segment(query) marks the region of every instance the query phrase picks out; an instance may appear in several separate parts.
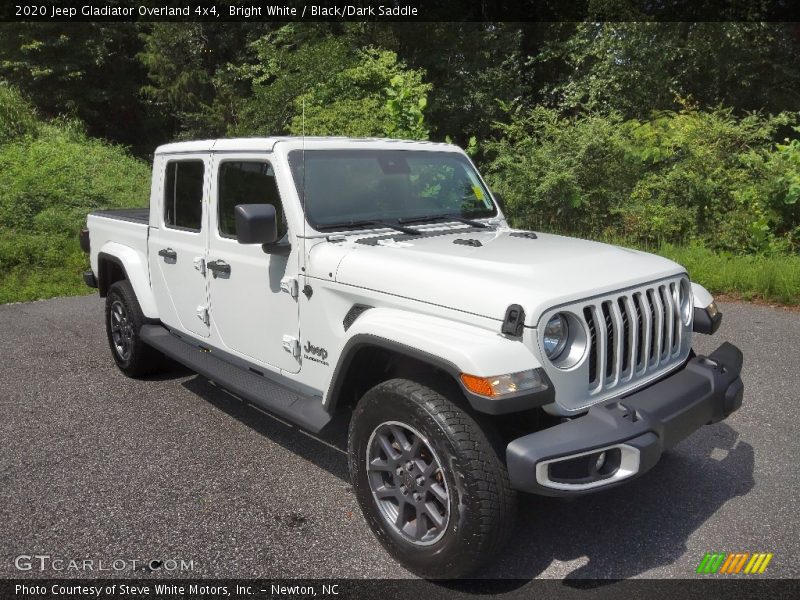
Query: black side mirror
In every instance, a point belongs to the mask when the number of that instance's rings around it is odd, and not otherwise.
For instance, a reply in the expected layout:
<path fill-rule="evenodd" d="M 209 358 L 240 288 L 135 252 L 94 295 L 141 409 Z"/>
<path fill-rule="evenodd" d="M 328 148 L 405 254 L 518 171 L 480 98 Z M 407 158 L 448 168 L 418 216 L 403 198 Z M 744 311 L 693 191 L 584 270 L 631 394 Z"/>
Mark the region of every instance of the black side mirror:
<path fill-rule="evenodd" d="M 236 238 L 240 244 L 272 244 L 278 241 L 277 218 L 275 207 L 269 204 L 240 204 L 235 207 Z"/>

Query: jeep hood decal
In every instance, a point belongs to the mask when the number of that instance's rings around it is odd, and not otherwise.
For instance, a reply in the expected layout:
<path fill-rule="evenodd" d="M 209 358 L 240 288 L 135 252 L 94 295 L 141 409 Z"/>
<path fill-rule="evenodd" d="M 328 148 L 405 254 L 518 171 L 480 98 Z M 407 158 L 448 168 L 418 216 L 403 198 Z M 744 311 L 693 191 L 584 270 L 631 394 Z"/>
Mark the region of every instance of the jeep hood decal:
<path fill-rule="evenodd" d="M 534 326 L 543 311 L 556 305 L 610 292 L 684 272 L 681 266 L 665 258 L 601 243 L 549 234 L 539 234 L 537 239 L 509 235 L 510 231 L 476 232 L 472 229 L 454 228 L 451 234 L 417 238 L 403 237 L 402 243 L 349 244 L 334 276 L 338 282 L 450 308 L 502 321 L 508 304 L 521 304 L 526 311 L 526 326 Z M 453 242 L 466 239 L 478 242 L 460 243 Z"/>

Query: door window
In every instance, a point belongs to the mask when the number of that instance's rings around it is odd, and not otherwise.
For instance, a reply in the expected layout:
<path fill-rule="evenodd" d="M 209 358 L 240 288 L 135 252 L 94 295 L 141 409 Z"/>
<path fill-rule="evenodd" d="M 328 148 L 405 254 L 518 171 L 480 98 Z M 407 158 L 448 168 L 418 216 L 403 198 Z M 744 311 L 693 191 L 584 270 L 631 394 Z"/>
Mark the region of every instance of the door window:
<path fill-rule="evenodd" d="M 202 207 L 204 172 L 204 164 L 202 160 L 185 160 L 183 161 L 169 161 L 166 166 L 164 196 L 164 219 L 166 227 L 200 232 L 202 221 Z"/>
<path fill-rule="evenodd" d="M 218 223 L 220 235 L 224 237 L 235 237 L 235 206 L 241 204 L 269 204 L 275 207 L 278 225 L 278 239 L 283 238 L 287 231 L 287 225 L 272 165 L 266 161 L 226 161 L 221 163 L 219 170 L 218 209 Z"/>

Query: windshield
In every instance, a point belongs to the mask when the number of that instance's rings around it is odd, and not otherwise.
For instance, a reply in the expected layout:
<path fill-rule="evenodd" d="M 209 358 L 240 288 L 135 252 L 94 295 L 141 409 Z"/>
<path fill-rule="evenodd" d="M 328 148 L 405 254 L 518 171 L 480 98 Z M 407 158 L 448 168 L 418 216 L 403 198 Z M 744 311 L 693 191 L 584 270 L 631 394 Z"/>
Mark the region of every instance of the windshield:
<path fill-rule="evenodd" d="M 305 150 L 294 150 L 288 154 L 295 183 L 301 198 L 305 197 L 306 214 L 310 224 L 317 229 L 334 229 L 377 221 L 401 222 L 443 215 L 451 215 L 463 218 L 478 218 L 495 216 L 497 212 L 487 190 L 475 170 L 464 156 L 456 152 L 362 149 L 356 150 Z"/>

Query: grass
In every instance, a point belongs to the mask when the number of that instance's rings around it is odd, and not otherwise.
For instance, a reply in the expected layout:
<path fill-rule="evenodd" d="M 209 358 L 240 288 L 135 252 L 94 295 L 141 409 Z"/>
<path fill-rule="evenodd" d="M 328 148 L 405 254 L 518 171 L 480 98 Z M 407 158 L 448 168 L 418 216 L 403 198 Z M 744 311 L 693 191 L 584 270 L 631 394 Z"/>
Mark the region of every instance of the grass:
<path fill-rule="evenodd" d="M 749 301 L 754 300 L 793 306 L 800 305 L 800 255 L 744 256 L 717 253 L 699 245 L 677 246 L 665 245 L 654 252 L 673 260 L 686 267 L 692 280 L 704 286 L 713 294 L 721 294 Z"/>
<path fill-rule="evenodd" d="M 0 269 L 0 304 L 12 302 L 30 301 L 61 296 L 71 296 L 89 294 L 92 290 L 85 285 L 82 278 L 82 272 L 88 268 L 88 259 L 79 246 L 76 236 L 47 236 L 44 240 L 41 235 L 10 234 L 6 231 L 4 243 L 0 243 L 0 266 L 6 263 L 9 267 Z M 0 234 L 4 233 L 0 227 Z"/>
<path fill-rule="evenodd" d="M 50 267 L 44 267 L 31 272 L 25 273 L 20 270 L 13 271 L 0 277 L 0 304 L 12 302 L 21 302 L 65 296 L 86 295 L 97 291 L 86 286 L 82 279 L 81 272 L 66 271 L 62 268 Z"/>
<path fill-rule="evenodd" d="M 88 259 L 78 246 L 78 231 L 85 222 L 87 213 L 95 209 L 140 206 L 148 202 L 150 182 L 150 168 L 146 163 L 128 155 L 124 148 L 89 138 L 76 125 L 40 124 L 35 134 L 15 137 L 0 144 L 0 303 L 36 300 L 58 296 L 77 295 L 91 292 L 82 282 L 81 272 L 88 268 Z"/>

